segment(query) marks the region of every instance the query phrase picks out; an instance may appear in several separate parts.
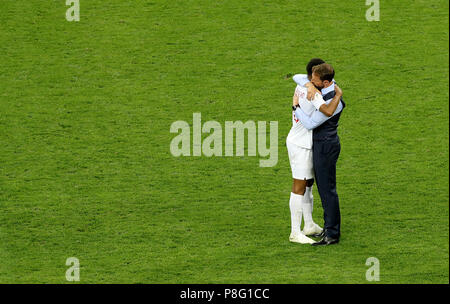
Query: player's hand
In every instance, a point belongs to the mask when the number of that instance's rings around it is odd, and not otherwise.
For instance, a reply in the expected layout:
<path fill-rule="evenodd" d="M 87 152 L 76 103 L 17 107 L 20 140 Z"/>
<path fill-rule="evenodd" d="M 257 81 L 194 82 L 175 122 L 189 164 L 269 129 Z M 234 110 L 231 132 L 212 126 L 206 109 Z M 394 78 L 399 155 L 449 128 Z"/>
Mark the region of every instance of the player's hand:
<path fill-rule="evenodd" d="M 299 103 L 299 97 L 297 93 L 298 92 L 296 92 L 293 97 L 293 106 L 297 106 Z"/>
<path fill-rule="evenodd" d="M 318 92 L 320 95 L 320 91 L 310 82 L 306 84 L 307 90 L 307 99 L 311 101 Z"/>
<path fill-rule="evenodd" d="M 341 96 L 342 98 L 343 93 L 341 88 L 336 84 L 335 85 L 335 94 Z"/>

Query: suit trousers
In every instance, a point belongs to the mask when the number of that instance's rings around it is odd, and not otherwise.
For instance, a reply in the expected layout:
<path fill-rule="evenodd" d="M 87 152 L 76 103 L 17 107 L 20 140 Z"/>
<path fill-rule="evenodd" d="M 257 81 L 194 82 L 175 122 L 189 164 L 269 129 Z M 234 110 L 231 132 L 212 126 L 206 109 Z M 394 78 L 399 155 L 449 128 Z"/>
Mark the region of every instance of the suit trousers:
<path fill-rule="evenodd" d="M 315 176 L 319 194 L 321 199 L 324 212 L 324 225 L 325 235 L 332 238 L 340 238 L 340 230 L 341 220 L 339 204 L 339 199 L 336 188 L 336 166 L 341 148 L 339 137 L 337 135 L 330 138 L 326 138 L 321 140 L 314 140 L 313 145 L 313 159 Z"/>

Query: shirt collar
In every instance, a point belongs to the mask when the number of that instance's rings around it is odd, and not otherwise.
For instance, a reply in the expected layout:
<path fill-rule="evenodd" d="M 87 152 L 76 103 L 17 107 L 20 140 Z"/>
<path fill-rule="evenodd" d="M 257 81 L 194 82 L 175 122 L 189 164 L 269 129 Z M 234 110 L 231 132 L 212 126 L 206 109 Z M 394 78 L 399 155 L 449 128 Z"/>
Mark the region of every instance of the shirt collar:
<path fill-rule="evenodd" d="M 321 90 L 322 95 L 325 95 L 332 91 L 334 91 L 335 87 L 334 88 L 335 84 L 333 80 L 333 83 L 328 87 Z"/>

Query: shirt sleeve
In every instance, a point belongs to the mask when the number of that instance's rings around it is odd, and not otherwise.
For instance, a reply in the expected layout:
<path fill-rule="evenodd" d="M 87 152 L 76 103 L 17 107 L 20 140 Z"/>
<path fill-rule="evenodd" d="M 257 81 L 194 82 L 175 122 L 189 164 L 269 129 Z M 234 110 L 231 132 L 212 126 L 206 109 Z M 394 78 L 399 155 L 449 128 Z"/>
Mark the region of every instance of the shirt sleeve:
<path fill-rule="evenodd" d="M 314 129 L 322 124 L 329 119 L 337 114 L 342 111 L 343 107 L 342 102 L 339 102 L 337 109 L 335 111 L 331 117 L 328 117 L 318 110 L 315 110 L 311 116 L 308 116 L 300 107 L 295 110 L 295 114 L 296 116 L 300 121 L 304 127 L 310 130 Z"/>
<path fill-rule="evenodd" d="M 309 80 L 306 74 L 297 74 L 293 76 L 294 83 L 295 82 L 299 85 L 303 87 L 309 82 Z"/>
<path fill-rule="evenodd" d="M 326 103 L 325 102 L 323 99 L 322 95 L 318 93 L 316 93 L 312 101 L 313 104 L 317 111 L 318 110 L 319 110 L 322 105 Z"/>

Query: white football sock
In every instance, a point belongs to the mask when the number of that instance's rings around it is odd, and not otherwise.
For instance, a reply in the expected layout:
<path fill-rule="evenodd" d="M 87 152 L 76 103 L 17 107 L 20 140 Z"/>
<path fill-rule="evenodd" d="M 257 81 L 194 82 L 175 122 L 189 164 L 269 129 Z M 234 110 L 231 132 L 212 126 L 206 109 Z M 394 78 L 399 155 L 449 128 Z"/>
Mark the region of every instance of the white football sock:
<path fill-rule="evenodd" d="M 306 199 L 310 201 L 312 210 L 314 210 L 313 207 L 314 203 L 313 198 L 313 194 L 312 190 L 313 186 L 309 187 L 306 187 L 306 191 L 305 195 Z M 308 194 L 308 195 L 306 194 L 307 192 Z"/>
<path fill-rule="evenodd" d="M 306 190 L 304 194 L 304 198 L 302 201 L 302 209 L 303 217 L 305 221 L 305 226 L 309 226 L 313 224 L 312 212 L 313 210 L 313 204 L 312 187 L 306 187 Z"/>
<path fill-rule="evenodd" d="M 291 233 L 296 234 L 302 233 L 300 228 L 301 226 L 302 214 L 302 203 L 304 196 L 302 195 L 298 195 L 294 193 L 291 192 L 289 206 L 290 206 L 291 218 Z"/>

